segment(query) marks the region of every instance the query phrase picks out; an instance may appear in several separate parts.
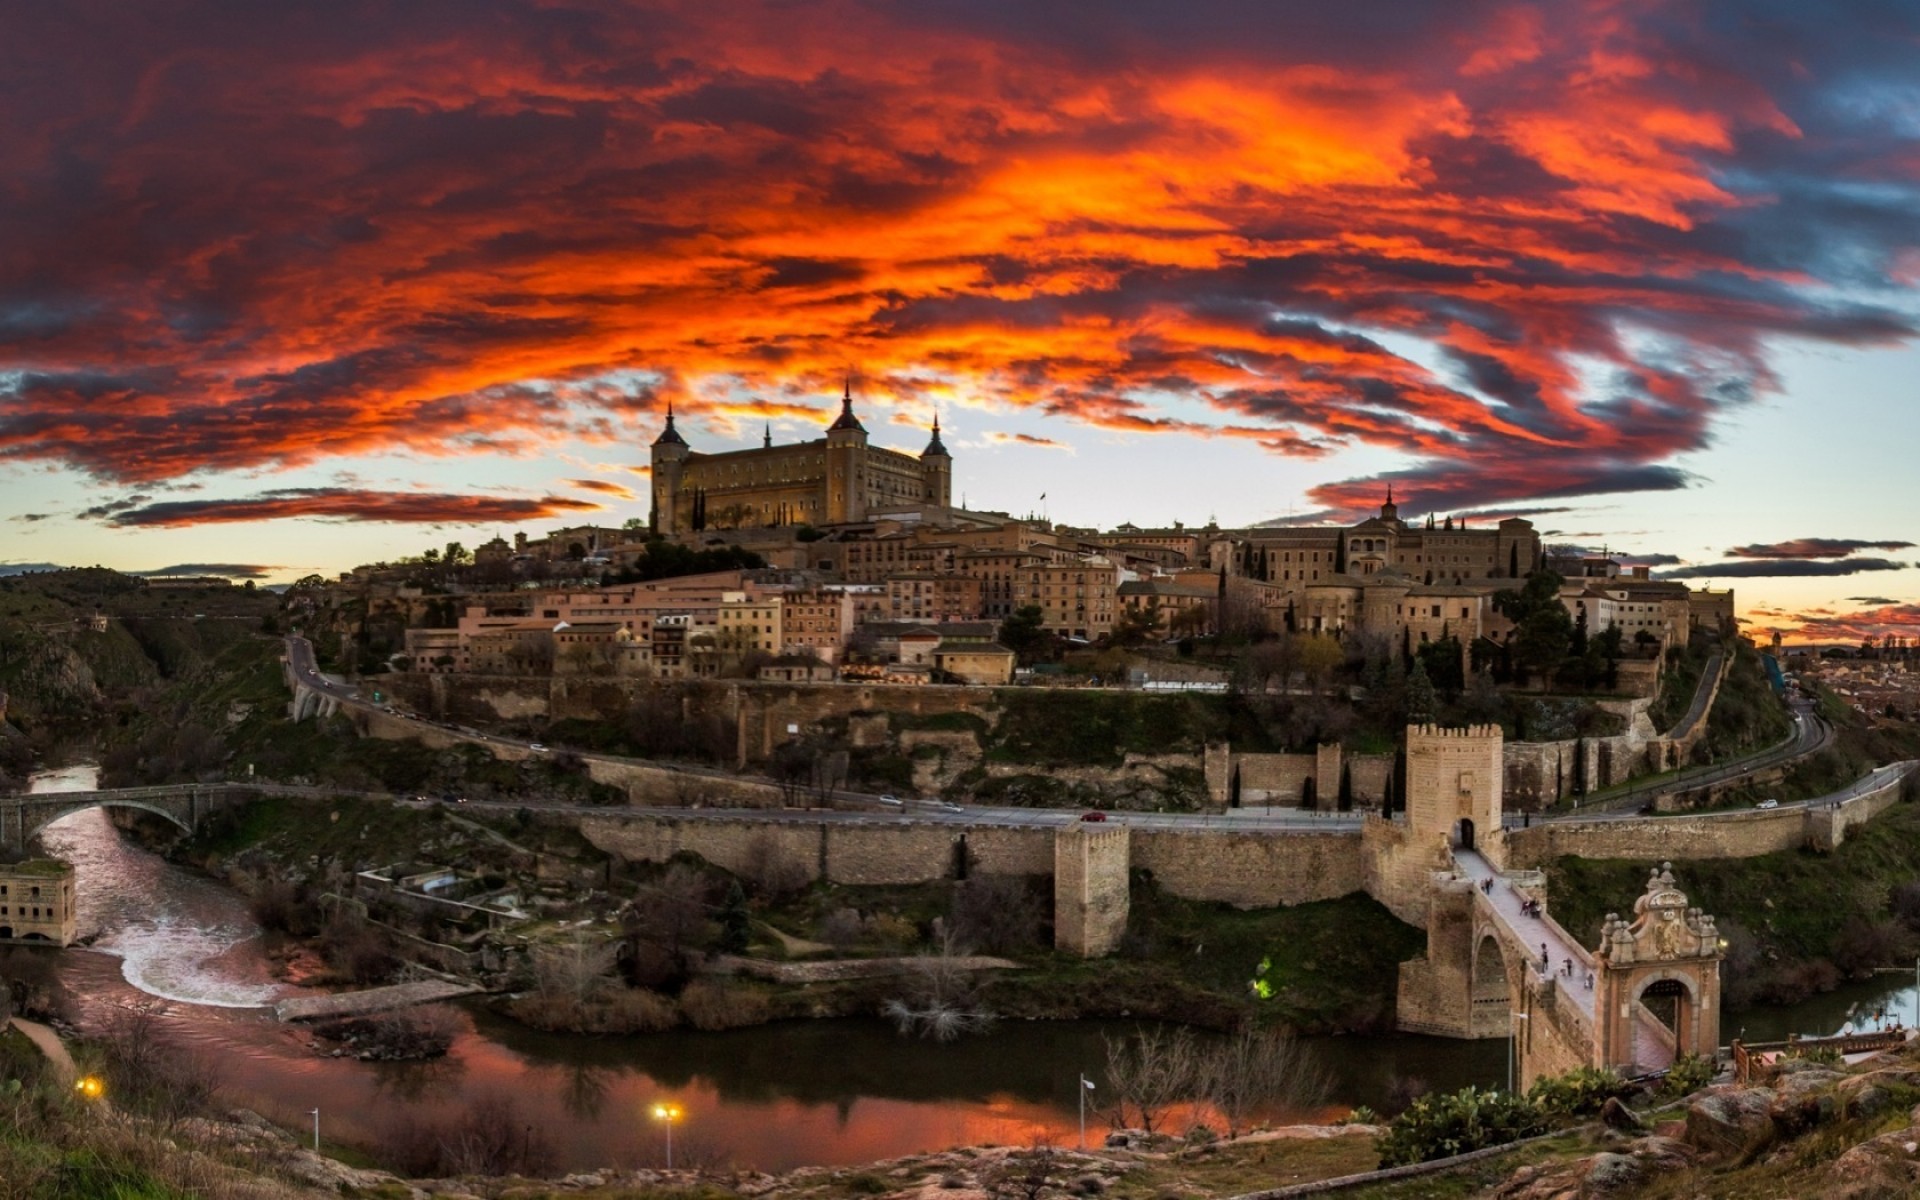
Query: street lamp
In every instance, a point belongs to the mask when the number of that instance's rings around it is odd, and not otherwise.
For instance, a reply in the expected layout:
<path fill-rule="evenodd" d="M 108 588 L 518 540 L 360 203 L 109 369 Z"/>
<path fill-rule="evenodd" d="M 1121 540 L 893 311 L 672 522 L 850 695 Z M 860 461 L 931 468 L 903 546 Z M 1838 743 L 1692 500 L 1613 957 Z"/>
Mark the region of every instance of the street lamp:
<path fill-rule="evenodd" d="M 654 1105 L 652 1112 L 653 1117 L 665 1123 L 666 1137 L 666 1169 L 672 1170 L 672 1123 L 682 1115 L 682 1110 L 677 1104 L 663 1103 Z"/>
<path fill-rule="evenodd" d="M 317 1107 L 309 1111 L 309 1115 L 313 1118 L 313 1135 L 314 1151 L 317 1155 L 320 1150 L 320 1111 Z"/>
<path fill-rule="evenodd" d="M 1513 1093 L 1515 1088 L 1514 1071 L 1514 1059 L 1515 1045 L 1517 1038 L 1517 1029 L 1510 1024 L 1508 1047 L 1507 1076 L 1507 1085 L 1509 1093 Z M 1510 1018 L 1514 1021 L 1529 1021 L 1528 1015 L 1520 1012 L 1510 1011 Z"/>
<path fill-rule="evenodd" d="M 1096 1087 L 1082 1072 L 1079 1076 L 1080 1089 L 1079 1087 L 1079 1150 L 1084 1151 L 1086 1147 L 1086 1093 Z"/>

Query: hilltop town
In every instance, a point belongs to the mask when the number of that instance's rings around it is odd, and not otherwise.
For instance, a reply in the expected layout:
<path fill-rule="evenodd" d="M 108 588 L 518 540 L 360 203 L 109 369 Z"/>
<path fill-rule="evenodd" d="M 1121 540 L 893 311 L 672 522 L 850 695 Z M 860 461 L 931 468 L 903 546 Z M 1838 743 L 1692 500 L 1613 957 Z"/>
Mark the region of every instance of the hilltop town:
<path fill-rule="evenodd" d="M 955 465 L 935 426 L 919 458 L 870 446 L 850 395 L 821 439 L 711 455 L 692 450 L 669 415 L 651 450 L 653 516 L 621 527 L 578 526 L 432 551 L 411 562 L 357 567 L 309 598 L 309 603 L 351 610 L 354 667 L 431 674 L 997 684 L 1059 670 L 1065 651 L 1172 644 L 1296 635 L 1374 646 L 1410 665 L 1417 653 L 1450 679 L 1489 670 L 1500 683 L 1559 667 L 1565 651 L 1553 638 L 1528 637 L 1511 599 L 1530 576 L 1550 569 L 1560 577 L 1553 593 L 1579 642 L 1603 645 L 1606 674 L 1684 646 L 1692 630 L 1732 628 L 1734 594 L 1657 580 L 1604 554 L 1554 554 L 1524 517 L 1484 521 L 1427 512 L 1406 520 L 1389 487 L 1376 515 L 1349 525 L 1080 529 L 952 505 Z M 1137 684 L 1204 687 L 1223 678 L 1202 663 L 1148 668 L 1130 677 Z"/>

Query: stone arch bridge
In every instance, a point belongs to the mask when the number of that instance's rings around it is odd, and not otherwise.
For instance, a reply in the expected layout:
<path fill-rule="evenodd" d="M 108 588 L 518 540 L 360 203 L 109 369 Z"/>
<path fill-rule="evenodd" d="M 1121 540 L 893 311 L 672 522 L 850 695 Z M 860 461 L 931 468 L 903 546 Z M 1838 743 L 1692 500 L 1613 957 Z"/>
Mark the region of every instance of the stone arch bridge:
<path fill-rule="evenodd" d="M 116 807 L 144 811 L 167 820 L 184 832 L 193 832 L 209 814 L 244 806 L 264 794 L 324 794 L 317 790 L 266 784 L 211 783 L 155 786 L 16 796 L 0 798 L 0 844 L 16 852 L 24 851 L 33 837 L 48 824 L 77 811 L 99 807 Z"/>
<path fill-rule="evenodd" d="M 1428 727 L 1408 730 L 1408 819 L 1404 826 L 1369 825 L 1371 890 L 1403 919 L 1427 927 L 1427 955 L 1401 964 L 1397 1023 L 1403 1029 L 1456 1038 L 1513 1038 L 1519 1083 L 1585 1066 L 1609 1068 L 1630 1076 L 1663 1070 L 1682 1054 L 1713 1056 L 1718 1048 L 1722 944 L 1713 918 L 1691 906 L 1666 865 L 1654 869 L 1629 918 L 1610 913 L 1591 950 L 1550 916 L 1543 872 L 1507 869 L 1501 806 L 1500 735 L 1497 727 L 1451 730 Z"/>

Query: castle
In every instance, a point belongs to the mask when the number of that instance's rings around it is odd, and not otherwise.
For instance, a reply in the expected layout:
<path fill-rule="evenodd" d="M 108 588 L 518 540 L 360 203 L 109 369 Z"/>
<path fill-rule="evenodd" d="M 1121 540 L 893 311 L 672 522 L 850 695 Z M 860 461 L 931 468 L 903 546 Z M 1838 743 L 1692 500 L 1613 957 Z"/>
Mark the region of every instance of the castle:
<path fill-rule="evenodd" d="M 949 508 L 951 501 L 952 459 L 941 440 L 936 416 L 929 445 L 918 457 L 869 445 L 867 432 L 853 412 L 849 385 L 843 394 L 842 411 L 821 438 L 786 446 L 774 446 L 769 428 L 762 448 L 715 454 L 695 452 L 676 429 L 670 407 L 664 429 L 651 446 L 653 533 L 670 537 L 711 528 L 766 528 L 803 525 L 839 525 L 867 520 L 871 512 L 891 506 Z"/>

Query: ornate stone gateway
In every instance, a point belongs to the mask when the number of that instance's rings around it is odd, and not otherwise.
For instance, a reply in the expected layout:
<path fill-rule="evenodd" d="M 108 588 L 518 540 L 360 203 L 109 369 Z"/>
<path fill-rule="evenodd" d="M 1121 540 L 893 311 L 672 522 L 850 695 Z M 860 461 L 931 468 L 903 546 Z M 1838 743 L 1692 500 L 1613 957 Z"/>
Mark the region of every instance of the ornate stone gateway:
<path fill-rule="evenodd" d="M 1650 876 L 1645 893 L 1637 900 L 1631 922 L 1609 913 L 1597 952 L 1596 1064 L 1629 1071 L 1663 1068 L 1681 1054 L 1712 1056 L 1719 1045 L 1720 966 L 1725 950 L 1713 917 L 1690 905 L 1687 895 L 1678 889 L 1668 863 Z"/>

